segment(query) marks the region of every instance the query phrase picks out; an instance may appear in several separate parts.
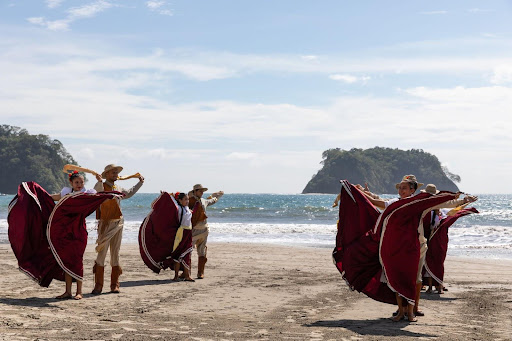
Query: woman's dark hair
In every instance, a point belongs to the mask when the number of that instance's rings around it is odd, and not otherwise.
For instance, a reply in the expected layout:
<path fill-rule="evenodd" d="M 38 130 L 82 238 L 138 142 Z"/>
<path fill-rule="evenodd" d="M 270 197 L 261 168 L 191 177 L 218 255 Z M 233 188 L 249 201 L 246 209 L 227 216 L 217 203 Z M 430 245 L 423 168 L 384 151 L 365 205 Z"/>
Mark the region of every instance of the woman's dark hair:
<path fill-rule="evenodd" d="M 174 196 L 177 201 L 178 201 L 182 199 L 186 196 L 188 195 L 185 193 L 180 192 L 176 192 Z"/>
<path fill-rule="evenodd" d="M 416 182 L 409 182 L 409 185 L 411 189 L 417 190 L 418 186 L 418 183 Z"/>
<path fill-rule="evenodd" d="M 73 172 L 68 174 L 69 178 L 70 183 L 71 182 L 76 178 L 82 176 L 78 171 L 73 171 Z"/>

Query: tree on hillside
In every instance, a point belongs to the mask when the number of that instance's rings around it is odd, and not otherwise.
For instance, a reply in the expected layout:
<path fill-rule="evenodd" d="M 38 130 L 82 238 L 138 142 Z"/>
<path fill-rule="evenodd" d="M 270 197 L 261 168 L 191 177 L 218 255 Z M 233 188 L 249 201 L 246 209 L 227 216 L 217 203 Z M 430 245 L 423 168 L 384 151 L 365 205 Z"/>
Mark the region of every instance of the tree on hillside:
<path fill-rule="evenodd" d="M 24 181 L 34 181 L 38 183 L 49 192 L 58 192 L 62 187 L 70 185 L 69 184 L 66 174 L 61 171 L 65 164 L 77 164 L 73 158 L 66 150 L 60 141 L 51 139 L 48 135 L 31 135 L 24 129 L 18 127 L 6 125 L 0 125 L 0 192 L 13 194 L 16 193 L 18 185 Z"/>

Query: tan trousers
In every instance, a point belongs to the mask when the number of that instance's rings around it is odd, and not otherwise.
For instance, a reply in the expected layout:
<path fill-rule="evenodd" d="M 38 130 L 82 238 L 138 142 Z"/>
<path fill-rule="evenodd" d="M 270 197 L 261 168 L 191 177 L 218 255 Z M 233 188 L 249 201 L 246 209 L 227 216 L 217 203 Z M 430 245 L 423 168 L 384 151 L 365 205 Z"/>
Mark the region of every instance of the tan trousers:
<path fill-rule="evenodd" d="M 207 247 L 206 245 L 209 232 L 209 227 L 202 229 L 192 229 L 192 242 L 195 247 L 196 247 L 198 256 L 201 257 L 206 257 L 207 253 Z"/>
<path fill-rule="evenodd" d="M 120 219 L 110 220 L 99 220 L 98 225 L 98 235 L 96 251 L 98 252 L 96 263 L 100 266 L 105 266 L 105 261 L 107 252 L 110 245 L 110 266 L 119 266 L 119 255 L 122 238 L 122 234 L 124 223 L 124 218 Z"/>

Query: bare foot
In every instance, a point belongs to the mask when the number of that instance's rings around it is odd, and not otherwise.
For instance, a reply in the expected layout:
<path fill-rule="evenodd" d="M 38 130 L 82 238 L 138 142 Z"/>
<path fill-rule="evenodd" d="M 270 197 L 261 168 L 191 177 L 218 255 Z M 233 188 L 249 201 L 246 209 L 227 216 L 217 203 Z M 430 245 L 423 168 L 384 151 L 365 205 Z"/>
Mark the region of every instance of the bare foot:
<path fill-rule="evenodd" d="M 186 281 L 191 282 L 195 282 L 195 280 L 190 277 L 187 277 L 183 280 Z"/>
<path fill-rule="evenodd" d="M 413 315 L 412 316 L 408 316 L 408 321 L 411 322 L 417 322 L 417 318 Z"/>
<path fill-rule="evenodd" d="M 424 312 L 420 310 L 415 310 L 417 311 L 414 311 L 415 316 L 425 316 Z"/>
<path fill-rule="evenodd" d="M 75 300 L 81 300 L 83 298 L 82 293 L 77 293 L 74 297 Z"/>
<path fill-rule="evenodd" d="M 397 322 L 401 321 L 404 316 L 404 314 L 402 313 L 398 313 L 400 314 L 395 315 L 397 316 L 391 317 L 391 319 L 393 322 Z"/>
<path fill-rule="evenodd" d="M 174 282 L 179 282 L 180 280 L 180 278 L 179 277 L 175 277 L 171 280 Z"/>
<path fill-rule="evenodd" d="M 65 293 L 54 298 L 59 299 L 68 299 L 72 298 L 72 294 L 67 292 L 65 292 Z"/>

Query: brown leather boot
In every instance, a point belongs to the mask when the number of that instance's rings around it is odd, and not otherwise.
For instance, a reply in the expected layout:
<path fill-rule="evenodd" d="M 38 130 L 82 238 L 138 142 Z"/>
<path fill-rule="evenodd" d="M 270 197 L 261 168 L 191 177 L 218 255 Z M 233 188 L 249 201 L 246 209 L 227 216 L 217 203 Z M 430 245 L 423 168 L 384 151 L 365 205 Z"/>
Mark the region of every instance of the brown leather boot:
<path fill-rule="evenodd" d="M 104 266 L 99 266 L 96 262 L 93 268 L 93 272 L 95 275 L 95 285 L 92 294 L 97 295 L 101 294 L 103 286 L 104 280 Z"/>
<path fill-rule="evenodd" d="M 207 261 L 207 258 L 204 256 L 200 256 L 198 260 L 198 269 L 197 278 L 199 279 L 203 279 L 204 277 L 204 273 L 205 265 Z"/>
<path fill-rule="evenodd" d="M 112 267 L 111 278 L 111 286 L 110 284 L 111 292 L 114 293 L 120 293 L 120 286 L 119 277 L 122 273 L 122 268 L 119 266 L 114 266 Z"/>

